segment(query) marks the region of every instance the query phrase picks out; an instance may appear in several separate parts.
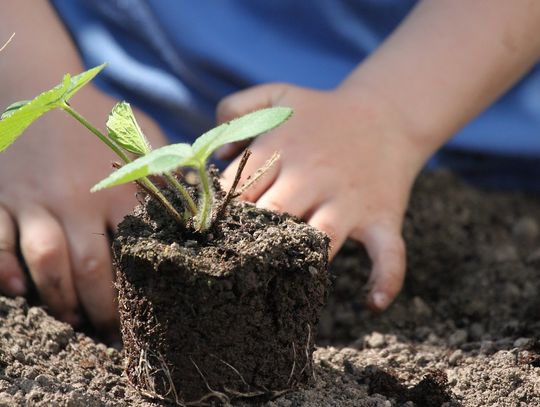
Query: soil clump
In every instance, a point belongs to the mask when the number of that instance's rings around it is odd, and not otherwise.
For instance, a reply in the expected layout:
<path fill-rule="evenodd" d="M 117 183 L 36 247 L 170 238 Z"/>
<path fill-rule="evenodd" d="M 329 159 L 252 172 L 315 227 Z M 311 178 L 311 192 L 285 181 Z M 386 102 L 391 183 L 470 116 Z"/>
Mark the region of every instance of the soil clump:
<path fill-rule="evenodd" d="M 309 382 L 313 375 L 312 357 L 317 323 L 328 292 L 327 256 L 328 238 L 317 230 L 291 217 L 256 208 L 253 204 L 232 201 L 225 214 L 208 233 L 194 234 L 172 222 L 158 205 L 148 199 L 121 223 L 113 244 L 117 273 L 122 334 L 127 362 L 128 377 L 132 383 L 150 395 L 160 395 L 174 401 L 188 402 L 267 396 L 292 389 Z"/>

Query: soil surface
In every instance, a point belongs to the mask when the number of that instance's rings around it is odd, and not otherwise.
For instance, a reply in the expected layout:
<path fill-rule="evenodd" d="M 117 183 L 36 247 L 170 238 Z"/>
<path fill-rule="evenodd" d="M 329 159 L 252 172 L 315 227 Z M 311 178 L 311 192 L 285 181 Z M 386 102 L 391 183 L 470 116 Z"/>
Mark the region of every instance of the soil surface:
<path fill-rule="evenodd" d="M 540 199 L 513 194 L 483 192 L 462 183 L 446 173 L 423 175 L 415 187 L 404 231 L 408 245 L 408 274 L 404 289 L 393 306 L 382 315 L 373 315 L 363 305 L 361 295 L 369 270 L 369 262 L 362 249 L 351 243 L 344 248 L 330 267 L 334 280 L 327 307 L 321 320 L 315 355 L 314 383 L 304 389 L 283 395 L 273 400 L 259 400 L 260 404 L 269 407 L 320 406 L 540 406 L 540 269 Z M 143 398 L 129 386 L 124 375 L 121 354 L 51 318 L 40 308 L 28 307 L 23 299 L 0 298 L 0 406 L 162 406 L 167 404 Z M 237 400 L 234 405 L 247 405 L 243 400 Z"/>

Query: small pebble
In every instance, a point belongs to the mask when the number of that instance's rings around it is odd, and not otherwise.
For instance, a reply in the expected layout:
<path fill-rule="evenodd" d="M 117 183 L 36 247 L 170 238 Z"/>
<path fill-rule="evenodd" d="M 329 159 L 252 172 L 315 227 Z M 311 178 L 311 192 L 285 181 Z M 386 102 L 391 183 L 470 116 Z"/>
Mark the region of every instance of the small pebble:
<path fill-rule="evenodd" d="M 534 218 L 526 216 L 519 219 L 513 226 L 512 233 L 515 239 L 525 243 L 532 242 L 538 238 L 540 230 L 538 223 Z"/>
<path fill-rule="evenodd" d="M 450 366 L 456 366 L 460 360 L 461 361 L 463 358 L 463 351 L 459 349 L 457 350 L 455 350 L 449 357 L 448 362 Z"/>
<path fill-rule="evenodd" d="M 509 262 L 518 260 L 519 256 L 515 246 L 511 244 L 507 244 L 498 247 L 494 249 L 493 257 L 496 262 Z"/>
<path fill-rule="evenodd" d="M 416 296 L 412 299 L 412 303 L 415 314 L 420 317 L 428 318 L 432 316 L 432 309 L 425 302 L 421 297 Z"/>
<path fill-rule="evenodd" d="M 530 338 L 520 337 L 514 341 L 513 345 L 515 348 L 526 349 L 532 346 L 534 342 L 534 340 Z"/>
<path fill-rule="evenodd" d="M 186 240 L 184 244 L 185 247 L 188 248 L 196 247 L 198 244 L 198 242 L 194 240 Z"/>
<path fill-rule="evenodd" d="M 386 342 L 384 335 L 378 332 L 373 332 L 372 334 L 368 335 L 365 337 L 365 341 L 366 345 L 370 348 L 381 348 L 385 346 Z"/>
<path fill-rule="evenodd" d="M 432 332 L 427 336 L 426 343 L 430 345 L 438 345 L 441 341 L 438 335 Z"/>
<path fill-rule="evenodd" d="M 49 387 L 53 386 L 54 382 L 54 378 L 52 376 L 45 374 L 39 374 L 35 379 L 36 382 L 43 387 Z"/>
<path fill-rule="evenodd" d="M 496 347 L 494 342 L 489 340 L 484 340 L 486 341 L 482 341 L 480 347 L 480 353 L 483 354 L 488 354 L 488 355 L 493 353 L 496 351 Z"/>
<path fill-rule="evenodd" d="M 468 332 L 463 329 L 459 329 L 452 333 L 448 339 L 448 341 L 449 345 L 453 347 L 457 347 L 461 345 L 466 342 L 468 337 Z"/>
<path fill-rule="evenodd" d="M 483 325 L 475 322 L 469 327 L 469 335 L 472 339 L 477 341 L 482 339 L 482 337 L 485 331 Z"/>

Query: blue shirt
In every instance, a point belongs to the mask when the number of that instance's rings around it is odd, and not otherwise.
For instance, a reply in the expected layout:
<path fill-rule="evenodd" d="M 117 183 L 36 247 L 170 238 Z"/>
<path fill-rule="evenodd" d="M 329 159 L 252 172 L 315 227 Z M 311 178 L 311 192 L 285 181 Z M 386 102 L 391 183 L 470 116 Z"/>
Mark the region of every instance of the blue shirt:
<path fill-rule="evenodd" d="M 56 9 L 69 30 L 87 66 L 108 62 L 108 66 L 98 80 L 98 84 L 110 93 L 140 106 L 156 119 L 172 140 L 191 140 L 213 125 L 215 106 L 220 99 L 233 92 L 257 84 L 271 82 L 286 82 L 318 89 L 333 89 L 390 34 L 417 3 L 411 0 L 312 0 L 308 1 L 274 0 L 53 0 Z M 431 162 L 432 166 L 448 166 L 476 181 L 503 187 L 522 186 L 540 189 L 540 67 L 537 65 L 508 93 L 456 135 Z"/>

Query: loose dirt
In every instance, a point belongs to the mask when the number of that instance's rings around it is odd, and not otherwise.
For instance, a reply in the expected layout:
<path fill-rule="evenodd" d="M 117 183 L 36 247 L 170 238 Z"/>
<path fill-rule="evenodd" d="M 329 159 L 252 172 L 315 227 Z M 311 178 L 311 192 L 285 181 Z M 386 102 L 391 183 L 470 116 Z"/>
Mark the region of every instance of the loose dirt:
<path fill-rule="evenodd" d="M 363 306 L 361 294 L 369 272 L 369 262 L 364 252 L 353 243 L 347 244 L 331 266 L 334 281 L 328 304 L 321 321 L 315 356 L 314 384 L 300 391 L 283 395 L 273 400 L 260 400 L 260 405 L 276 407 L 311 406 L 540 406 L 540 270 L 540 199 L 514 194 L 483 192 L 462 183 L 446 173 L 423 175 L 415 187 L 404 231 L 408 244 L 408 273 L 404 289 L 395 304 L 385 313 L 375 316 Z M 161 406 L 165 404 L 142 398 L 127 384 L 120 352 L 97 342 L 48 316 L 42 309 L 27 306 L 24 300 L 0 297 L 0 406 Z M 234 405 L 247 405 L 243 400 L 237 400 Z"/>

